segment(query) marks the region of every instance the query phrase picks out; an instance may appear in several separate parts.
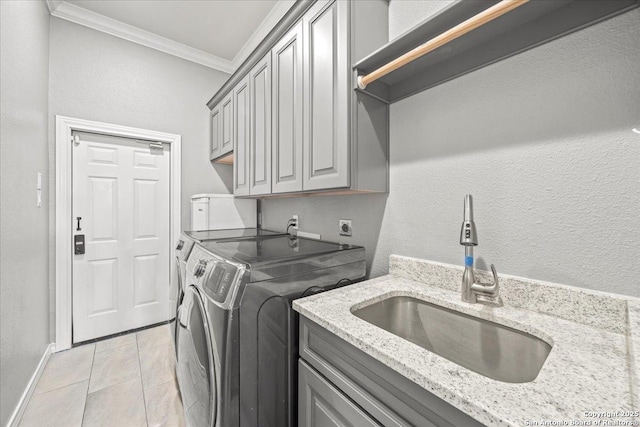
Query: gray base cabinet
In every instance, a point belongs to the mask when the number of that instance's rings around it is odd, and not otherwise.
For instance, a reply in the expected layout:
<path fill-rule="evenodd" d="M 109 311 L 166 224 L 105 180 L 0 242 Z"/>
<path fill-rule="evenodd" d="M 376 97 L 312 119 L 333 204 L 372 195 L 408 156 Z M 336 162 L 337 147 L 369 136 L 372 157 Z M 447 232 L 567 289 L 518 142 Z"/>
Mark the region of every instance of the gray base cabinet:
<path fill-rule="evenodd" d="M 299 426 L 318 427 L 364 427 L 368 426 L 377 427 L 381 425 L 372 419 L 360 408 L 334 386 L 320 375 L 304 361 L 299 360 Z"/>
<path fill-rule="evenodd" d="M 408 427 L 412 426 L 429 427 L 479 427 L 483 425 L 469 416 L 330 332 L 301 315 L 300 320 L 299 404 L 298 413 L 299 427 L 334 426 L 379 426 Z"/>

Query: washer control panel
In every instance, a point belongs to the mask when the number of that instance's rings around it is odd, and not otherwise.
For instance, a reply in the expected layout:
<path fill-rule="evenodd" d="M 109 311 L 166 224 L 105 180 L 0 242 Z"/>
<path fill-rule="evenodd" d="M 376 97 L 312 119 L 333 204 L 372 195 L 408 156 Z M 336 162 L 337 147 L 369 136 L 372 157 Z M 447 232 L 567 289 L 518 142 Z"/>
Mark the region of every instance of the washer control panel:
<path fill-rule="evenodd" d="M 222 302 L 225 300 L 228 293 L 233 284 L 236 275 L 237 269 L 235 266 L 226 263 L 221 260 L 213 265 L 207 278 L 203 285 L 204 289 L 208 296 L 217 301 Z"/>
<path fill-rule="evenodd" d="M 193 276 L 193 280 L 208 297 L 219 303 L 224 303 L 230 290 L 233 286 L 239 269 L 234 265 L 230 264 L 195 245 L 189 257 L 187 264 L 187 271 Z"/>

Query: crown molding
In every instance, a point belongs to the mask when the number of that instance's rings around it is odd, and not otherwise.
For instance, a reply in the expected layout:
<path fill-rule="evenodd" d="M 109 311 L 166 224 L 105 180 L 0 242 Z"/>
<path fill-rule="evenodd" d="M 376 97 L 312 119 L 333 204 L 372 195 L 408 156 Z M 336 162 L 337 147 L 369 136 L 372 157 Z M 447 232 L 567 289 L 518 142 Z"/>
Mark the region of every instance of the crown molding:
<path fill-rule="evenodd" d="M 255 31 L 252 34 L 235 56 L 232 61 L 232 62 L 235 71 L 249 56 L 260 43 L 276 25 L 290 8 L 295 4 L 295 0 L 279 0 Z"/>
<path fill-rule="evenodd" d="M 62 19 L 122 38 L 199 64 L 231 74 L 236 70 L 237 66 L 231 61 L 158 35 L 118 21 L 61 0 L 45 0 L 52 16 Z"/>
<path fill-rule="evenodd" d="M 62 0 L 46 0 L 46 4 L 48 8 L 51 15 L 53 15 L 54 12 L 59 6 L 62 2 Z"/>

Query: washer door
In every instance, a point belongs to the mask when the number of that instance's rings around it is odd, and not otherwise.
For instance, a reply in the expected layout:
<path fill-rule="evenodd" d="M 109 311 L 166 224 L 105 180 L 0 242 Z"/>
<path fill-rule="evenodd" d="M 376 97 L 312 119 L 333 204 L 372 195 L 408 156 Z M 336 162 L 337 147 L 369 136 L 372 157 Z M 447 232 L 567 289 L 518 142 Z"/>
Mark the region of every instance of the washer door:
<path fill-rule="evenodd" d="M 171 282 L 170 293 L 170 297 L 172 310 L 175 310 L 175 319 L 171 324 L 171 329 L 173 338 L 174 348 L 176 355 L 176 359 L 177 361 L 178 345 L 178 326 L 180 305 L 182 301 L 183 295 L 182 287 L 184 264 L 177 255 L 175 258 L 176 262 L 176 275 Z"/>
<path fill-rule="evenodd" d="M 191 286 L 186 290 L 179 313 L 178 326 L 179 330 L 177 372 L 187 425 L 195 427 L 215 426 L 217 397 L 216 388 L 216 379 L 209 327 L 205 313 L 202 298 L 195 286 Z"/>

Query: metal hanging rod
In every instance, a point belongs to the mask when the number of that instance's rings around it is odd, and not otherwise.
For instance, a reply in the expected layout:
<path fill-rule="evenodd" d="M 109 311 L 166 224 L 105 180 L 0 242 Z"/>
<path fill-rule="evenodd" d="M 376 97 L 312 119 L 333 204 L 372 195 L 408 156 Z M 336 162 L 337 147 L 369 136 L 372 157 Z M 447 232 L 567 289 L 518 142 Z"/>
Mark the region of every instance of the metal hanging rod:
<path fill-rule="evenodd" d="M 365 89 L 367 85 L 403 66 L 473 30 L 491 21 L 528 2 L 530 0 L 504 0 L 485 10 L 450 29 L 390 62 L 385 65 L 366 75 L 358 76 L 357 82 L 359 89 Z"/>

